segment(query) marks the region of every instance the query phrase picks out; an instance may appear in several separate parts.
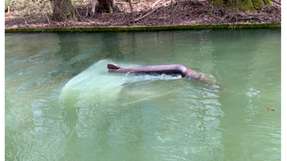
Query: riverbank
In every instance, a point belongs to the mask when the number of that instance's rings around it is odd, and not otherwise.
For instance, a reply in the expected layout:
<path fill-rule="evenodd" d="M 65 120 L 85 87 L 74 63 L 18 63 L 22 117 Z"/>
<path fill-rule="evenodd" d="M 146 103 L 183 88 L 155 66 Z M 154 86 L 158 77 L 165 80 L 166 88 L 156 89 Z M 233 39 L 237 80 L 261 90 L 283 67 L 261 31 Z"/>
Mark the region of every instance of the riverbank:
<path fill-rule="evenodd" d="M 230 24 L 208 25 L 176 25 L 154 26 L 81 26 L 59 27 L 37 27 L 31 28 L 33 27 L 27 28 L 23 27 L 23 28 L 18 27 L 16 28 L 6 28 L 6 32 L 8 33 L 23 32 L 118 32 L 139 31 L 159 31 L 180 30 L 190 30 L 211 29 L 270 29 L 279 28 L 281 27 L 280 23 L 271 23 L 269 24 Z"/>
<path fill-rule="evenodd" d="M 89 32 L 102 31 L 139 31 L 162 30 L 187 29 L 207 29 L 214 28 L 218 29 L 223 28 L 276 28 L 280 27 L 281 17 L 281 10 L 280 6 L 276 5 L 269 6 L 262 9 L 261 10 L 244 12 L 220 8 L 215 8 L 206 1 L 199 1 L 195 2 L 185 1 L 179 1 L 172 4 L 166 4 L 156 5 L 151 3 L 149 7 L 143 7 L 140 9 L 134 8 L 134 12 L 127 12 L 129 9 L 127 4 L 122 6 L 120 9 L 113 13 L 96 13 L 94 16 L 86 15 L 87 8 L 84 6 L 77 7 L 78 20 L 76 20 L 61 22 L 52 21 L 48 16 L 28 17 L 22 17 L 13 13 L 13 11 L 8 14 L 5 14 L 5 24 L 6 32 L 74 32 L 85 31 Z"/>

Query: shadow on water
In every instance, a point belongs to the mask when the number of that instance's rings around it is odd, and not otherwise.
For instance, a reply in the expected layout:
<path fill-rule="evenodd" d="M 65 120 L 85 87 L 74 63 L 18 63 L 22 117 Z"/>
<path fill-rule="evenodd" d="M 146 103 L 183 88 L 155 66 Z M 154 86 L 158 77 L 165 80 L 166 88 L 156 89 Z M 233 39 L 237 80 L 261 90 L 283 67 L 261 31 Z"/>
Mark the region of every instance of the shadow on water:
<path fill-rule="evenodd" d="M 88 41 L 81 42 L 84 40 L 79 40 L 82 36 L 86 36 L 85 34 L 77 33 L 74 34 L 62 33 L 57 34 L 59 42 L 59 50 L 55 54 L 58 56 L 62 57 L 62 61 L 66 63 L 61 64 L 61 72 L 58 74 L 68 71 L 73 71 L 72 75 L 74 76 L 82 71 L 98 60 L 106 58 L 113 59 L 119 59 L 125 55 L 120 51 L 119 47 L 120 41 L 118 37 L 117 33 L 98 34 L 99 35 L 91 37 Z M 85 48 L 85 43 L 91 44 L 92 45 Z"/>

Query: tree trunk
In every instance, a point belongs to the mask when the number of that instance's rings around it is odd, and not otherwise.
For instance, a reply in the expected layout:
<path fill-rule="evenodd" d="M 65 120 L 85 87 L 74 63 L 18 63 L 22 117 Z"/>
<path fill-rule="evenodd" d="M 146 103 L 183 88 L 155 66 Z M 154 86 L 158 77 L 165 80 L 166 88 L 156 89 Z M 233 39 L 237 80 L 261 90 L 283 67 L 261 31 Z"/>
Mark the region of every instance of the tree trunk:
<path fill-rule="evenodd" d="M 71 2 L 71 0 L 51 0 L 51 2 L 53 10 L 52 19 L 56 21 L 63 21 L 71 19 L 76 19 L 76 13 L 74 8 Z"/>
<path fill-rule="evenodd" d="M 114 5 L 114 0 L 98 0 L 98 8 L 100 12 L 104 12 L 113 13 Z"/>
<path fill-rule="evenodd" d="M 271 0 L 209 0 L 216 6 L 224 6 L 231 7 L 243 10 L 256 10 L 260 9 L 265 6 L 271 4 Z"/>

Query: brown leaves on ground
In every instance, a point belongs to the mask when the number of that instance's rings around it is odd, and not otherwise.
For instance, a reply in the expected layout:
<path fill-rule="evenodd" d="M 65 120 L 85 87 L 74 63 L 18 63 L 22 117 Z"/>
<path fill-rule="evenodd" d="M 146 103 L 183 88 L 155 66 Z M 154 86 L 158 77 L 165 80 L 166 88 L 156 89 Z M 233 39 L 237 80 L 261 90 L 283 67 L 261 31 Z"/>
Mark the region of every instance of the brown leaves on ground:
<path fill-rule="evenodd" d="M 6 28 L 31 27 L 31 28 L 52 27 L 99 26 L 117 26 L 140 25 L 181 25 L 204 24 L 213 24 L 236 23 L 280 23 L 281 19 L 281 11 L 280 6 L 276 5 L 266 7 L 259 11 L 247 12 L 229 10 L 221 8 L 215 8 L 206 1 L 172 0 L 151 0 L 143 2 L 133 3 L 133 13 L 130 12 L 130 7 L 127 2 L 115 2 L 118 9 L 115 13 L 97 13 L 93 16 L 87 15 L 87 6 L 78 6 L 77 9 L 79 20 L 75 21 L 55 22 L 50 20 L 49 16 L 35 17 L 30 17 L 26 18 L 13 16 L 13 11 L 5 16 L 5 22 Z"/>

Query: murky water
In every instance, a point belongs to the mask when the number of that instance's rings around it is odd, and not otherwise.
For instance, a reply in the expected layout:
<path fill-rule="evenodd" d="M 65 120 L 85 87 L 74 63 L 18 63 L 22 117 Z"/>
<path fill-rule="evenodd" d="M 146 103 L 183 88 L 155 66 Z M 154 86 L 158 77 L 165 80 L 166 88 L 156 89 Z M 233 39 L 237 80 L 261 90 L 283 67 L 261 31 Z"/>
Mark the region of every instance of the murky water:
<path fill-rule="evenodd" d="M 198 31 L 165 32 L 143 33 L 94 33 L 60 34 L 6 34 L 6 138 L 6 161 L 200 161 L 257 161 L 261 160 L 276 161 L 280 160 L 280 30 L 263 30 L 211 31 Z M 215 76 L 219 85 L 208 86 L 197 82 L 164 75 L 158 76 L 138 76 L 106 73 L 105 65 L 110 62 L 114 62 L 125 65 L 181 63 L 201 71 Z"/>

